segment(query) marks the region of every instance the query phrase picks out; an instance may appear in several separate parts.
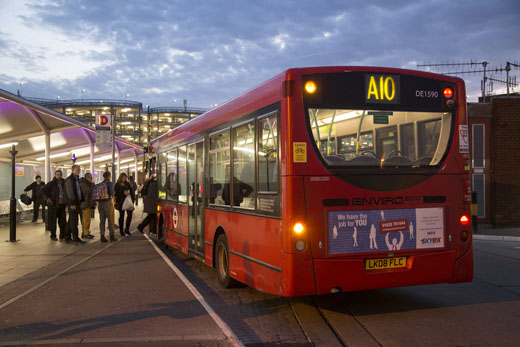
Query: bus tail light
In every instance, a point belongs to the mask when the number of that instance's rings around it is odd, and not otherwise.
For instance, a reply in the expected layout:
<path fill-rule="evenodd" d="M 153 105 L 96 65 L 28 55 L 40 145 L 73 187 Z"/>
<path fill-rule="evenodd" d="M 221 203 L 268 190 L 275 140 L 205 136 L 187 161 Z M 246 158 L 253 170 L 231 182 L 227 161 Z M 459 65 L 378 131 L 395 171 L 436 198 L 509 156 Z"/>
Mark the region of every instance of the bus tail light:
<path fill-rule="evenodd" d="M 471 218 L 468 213 L 464 213 L 460 215 L 459 222 L 459 239 L 457 247 L 457 258 L 462 257 L 471 247 L 471 241 L 470 243 L 471 235 L 471 229 L 469 229 L 471 224 Z"/>
<path fill-rule="evenodd" d="M 464 226 L 467 226 L 469 224 L 470 220 L 469 216 L 465 214 L 463 214 L 460 218 L 460 224 Z"/>
<path fill-rule="evenodd" d="M 443 96 L 444 94 L 445 98 L 450 99 L 453 97 L 453 89 L 448 87 L 446 87 L 443 91 Z"/>

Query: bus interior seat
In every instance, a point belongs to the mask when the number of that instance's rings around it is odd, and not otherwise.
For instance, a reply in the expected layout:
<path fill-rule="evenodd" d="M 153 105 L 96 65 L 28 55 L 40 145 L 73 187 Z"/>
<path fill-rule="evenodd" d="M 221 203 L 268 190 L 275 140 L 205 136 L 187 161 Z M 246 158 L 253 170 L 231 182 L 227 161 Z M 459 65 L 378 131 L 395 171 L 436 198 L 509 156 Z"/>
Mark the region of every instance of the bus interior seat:
<path fill-rule="evenodd" d="M 347 161 L 347 164 L 353 166 L 376 166 L 380 164 L 380 161 L 376 158 L 372 156 L 364 155 L 359 155 L 361 156 L 354 157 Z"/>
<path fill-rule="evenodd" d="M 403 156 L 395 156 L 384 160 L 383 165 L 386 166 L 412 166 L 414 162 L 407 157 Z"/>
<path fill-rule="evenodd" d="M 418 159 L 413 162 L 413 166 L 425 166 L 430 165 L 431 161 L 432 161 L 433 157 L 429 156 L 425 156 Z"/>
<path fill-rule="evenodd" d="M 333 165 L 338 164 L 345 164 L 347 161 L 342 157 L 338 155 L 326 155 L 328 156 L 324 156 L 324 158 L 328 163 Z"/>

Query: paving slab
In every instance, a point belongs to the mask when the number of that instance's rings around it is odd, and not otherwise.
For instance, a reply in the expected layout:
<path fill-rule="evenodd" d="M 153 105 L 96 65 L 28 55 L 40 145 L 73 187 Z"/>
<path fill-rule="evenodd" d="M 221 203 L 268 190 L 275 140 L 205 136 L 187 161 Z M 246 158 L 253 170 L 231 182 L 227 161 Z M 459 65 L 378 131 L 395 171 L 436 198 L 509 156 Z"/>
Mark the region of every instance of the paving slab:
<path fill-rule="evenodd" d="M 142 235 L 134 234 L 107 248 L 93 257 L 54 279 L 38 289 L 0 310 L 0 342 L 6 344 L 27 341 L 39 341 L 45 343 L 71 344 L 92 342 L 129 344 L 146 341 L 196 343 L 224 345 L 228 344 L 224 334 L 193 295 L 157 254 Z"/>

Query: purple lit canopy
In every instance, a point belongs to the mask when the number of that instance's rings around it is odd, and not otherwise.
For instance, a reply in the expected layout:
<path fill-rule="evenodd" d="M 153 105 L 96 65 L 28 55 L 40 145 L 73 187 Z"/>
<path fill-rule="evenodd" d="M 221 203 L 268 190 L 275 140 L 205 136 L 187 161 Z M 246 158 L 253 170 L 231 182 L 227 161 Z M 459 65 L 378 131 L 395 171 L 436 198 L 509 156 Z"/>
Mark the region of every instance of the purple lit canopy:
<path fill-rule="evenodd" d="M 77 163 L 85 168 L 89 168 L 90 164 L 91 143 L 95 145 L 96 137 L 94 128 L 81 122 L 54 111 L 28 101 L 23 98 L 0 89 L 0 157 L 0 161 L 9 162 L 11 157 L 10 153 L 11 147 L 1 148 L 4 145 L 17 142 L 16 149 L 18 153 L 16 159 L 17 164 L 39 164 L 44 165 L 45 149 L 45 132 L 50 133 L 50 158 L 51 166 L 63 167 L 71 165 L 71 157 L 74 153 Z M 120 161 L 128 162 L 143 153 L 143 147 L 116 137 L 116 149 L 120 154 Z M 103 167 L 106 163 L 112 163 L 111 148 L 101 149 L 95 146 L 94 154 L 95 168 Z"/>

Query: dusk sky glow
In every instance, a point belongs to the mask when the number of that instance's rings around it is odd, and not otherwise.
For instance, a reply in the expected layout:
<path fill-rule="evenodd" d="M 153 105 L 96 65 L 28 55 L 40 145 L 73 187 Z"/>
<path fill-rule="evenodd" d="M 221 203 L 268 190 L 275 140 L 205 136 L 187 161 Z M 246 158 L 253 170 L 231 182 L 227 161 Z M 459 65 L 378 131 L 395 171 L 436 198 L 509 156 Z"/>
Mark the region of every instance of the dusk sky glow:
<path fill-rule="evenodd" d="M 188 106 L 208 108 L 234 97 L 290 67 L 334 65 L 357 65 L 384 66 L 417 69 L 417 64 L 468 61 L 489 61 L 489 67 L 505 66 L 506 62 L 520 62 L 520 4 L 517 0 L 469 1 L 436 0 L 432 1 L 346 1 L 336 0 L 314 1 L 167 1 L 25 1 L 0 0 L 0 88 L 16 93 L 20 88 L 23 96 L 69 99 L 83 98 L 93 98 L 130 99 L 154 106 L 182 106 L 182 99 L 188 99 Z M 467 81 L 468 101 L 475 101 L 480 94 L 482 74 L 460 76 Z M 494 93 L 505 92 L 505 85 L 494 83 Z M 503 73 L 492 75 L 497 79 L 506 79 Z M 520 75 L 517 69 L 511 76 Z"/>

